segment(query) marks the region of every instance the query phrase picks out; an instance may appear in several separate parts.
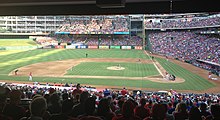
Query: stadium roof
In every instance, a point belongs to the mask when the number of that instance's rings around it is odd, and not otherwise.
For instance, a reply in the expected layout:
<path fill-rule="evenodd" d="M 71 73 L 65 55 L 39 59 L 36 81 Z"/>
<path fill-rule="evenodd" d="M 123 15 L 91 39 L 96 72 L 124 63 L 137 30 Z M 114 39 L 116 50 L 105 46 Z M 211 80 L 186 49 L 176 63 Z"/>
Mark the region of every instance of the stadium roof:
<path fill-rule="evenodd" d="M 149 14 L 154 14 L 181 13 L 204 12 L 220 12 L 220 8 L 217 0 L 213 0 L 207 1 L 209 0 L 201 1 L 203 0 L 198 1 L 190 0 L 172 0 L 172 2 L 169 0 L 126 0 L 125 7 L 121 8 L 112 8 L 104 9 L 97 7 L 96 2 L 96 0 L 1 0 L 0 3 L 0 15 L 4 16 L 5 15 L 11 15 L 9 16 L 16 15 L 89 15 L 100 14 L 98 15 L 105 14 Z M 108 0 L 111 1 L 113 0 Z"/>

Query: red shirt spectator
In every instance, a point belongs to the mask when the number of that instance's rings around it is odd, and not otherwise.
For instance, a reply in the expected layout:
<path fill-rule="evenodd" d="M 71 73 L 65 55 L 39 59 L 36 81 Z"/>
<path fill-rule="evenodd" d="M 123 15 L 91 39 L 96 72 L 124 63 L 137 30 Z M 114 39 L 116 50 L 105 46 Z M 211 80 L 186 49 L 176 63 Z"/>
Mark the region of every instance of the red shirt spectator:
<path fill-rule="evenodd" d="M 128 93 L 126 89 L 127 88 L 123 88 L 122 92 L 121 90 L 121 95 L 123 95 L 123 96 L 127 94 Z"/>

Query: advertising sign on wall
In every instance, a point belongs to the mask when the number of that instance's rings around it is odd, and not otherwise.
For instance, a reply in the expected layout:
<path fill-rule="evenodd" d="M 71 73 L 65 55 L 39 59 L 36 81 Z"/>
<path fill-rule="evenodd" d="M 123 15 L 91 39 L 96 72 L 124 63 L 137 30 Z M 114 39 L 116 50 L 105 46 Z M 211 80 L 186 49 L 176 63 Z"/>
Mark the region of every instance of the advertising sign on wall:
<path fill-rule="evenodd" d="M 76 46 L 72 45 L 68 45 L 67 44 L 66 49 L 76 49 Z"/>
<path fill-rule="evenodd" d="M 109 46 L 99 46 L 99 49 L 109 49 Z"/>
<path fill-rule="evenodd" d="M 89 49 L 98 49 L 98 46 L 88 46 Z"/>
<path fill-rule="evenodd" d="M 67 43 L 62 43 L 59 45 L 67 45 Z"/>
<path fill-rule="evenodd" d="M 56 45 L 55 48 L 58 49 L 64 49 L 64 46 L 62 45 Z"/>
<path fill-rule="evenodd" d="M 120 49 L 120 46 L 110 46 L 111 49 Z"/>
<path fill-rule="evenodd" d="M 138 50 L 142 50 L 142 46 L 135 46 L 135 49 Z"/>
<path fill-rule="evenodd" d="M 87 46 L 83 46 L 85 45 L 81 46 L 77 46 L 78 49 L 83 49 L 87 48 Z"/>
<path fill-rule="evenodd" d="M 121 46 L 121 49 L 131 49 L 131 46 Z"/>

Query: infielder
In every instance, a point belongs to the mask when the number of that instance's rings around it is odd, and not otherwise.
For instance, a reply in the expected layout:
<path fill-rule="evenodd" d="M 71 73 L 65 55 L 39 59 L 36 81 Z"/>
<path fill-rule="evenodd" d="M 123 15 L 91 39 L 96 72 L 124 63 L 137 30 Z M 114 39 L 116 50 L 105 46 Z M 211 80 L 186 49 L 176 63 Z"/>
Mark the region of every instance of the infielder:
<path fill-rule="evenodd" d="M 33 77 L 32 79 L 32 72 L 30 72 L 29 75 L 29 81 L 32 81 Z"/>

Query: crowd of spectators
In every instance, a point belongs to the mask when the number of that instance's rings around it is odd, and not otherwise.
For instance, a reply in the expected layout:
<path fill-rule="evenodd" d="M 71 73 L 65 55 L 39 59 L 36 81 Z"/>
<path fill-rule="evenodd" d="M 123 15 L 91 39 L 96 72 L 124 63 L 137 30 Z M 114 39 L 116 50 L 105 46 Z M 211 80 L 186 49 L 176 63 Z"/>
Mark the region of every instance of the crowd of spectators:
<path fill-rule="evenodd" d="M 149 35 L 149 39 L 152 45 L 153 52 L 161 54 L 164 54 L 169 56 L 173 56 L 174 58 L 178 58 L 182 60 L 202 59 L 205 60 L 217 63 L 220 63 L 220 57 L 219 59 L 220 53 L 219 42 L 219 38 L 213 38 L 215 37 L 210 38 L 210 37 L 205 35 L 201 35 L 191 32 L 177 32 L 173 31 L 171 32 L 166 32 L 152 33 Z"/>
<path fill-rule="evenodd" d="M 114 39 L 113 41 L 113 45 L 118 45 L 122 46 L 125 45 L 123 46 L 127 45 L 140 46 L 144 45 L 143 44 L 143 39 L 139 36 L 135 36 L 127 37 L 129 36 L 125 36 L 123 37 L 119 37 Z"/>
<path fill-rule="evenodd" d="M 54 45 L 58 43 L 57 39 L 55 39 L 51 37 L 37 36 L 38 37 L 34 37 L 34 39 L 37 44 L 44 45 Z"/>
<path fill-rule="evenodd" d="M 61 87 L 55 88 L 51 85 L 48 84 L 40 87 L 36 85 L 20 85 L 1 83 L 0 90 L 0 119 L 3 120 L 69 120 L 187 120 L 220 120 L 220 94 L 208 94 L 178 93 L 171 89 L 170 91 L 161 93 L 157 92 L 147 92 L 139 91 L 135 93 L 124 88 L 120 90 L 106 89 L 97 91 L 97 90 L 86 89 L 79 84 L 71 86 L 65 87 L 65 89 Z"/>
<path fill-rule="evenodd" d="M 143 39 L 139 36 L 120 35 L 115 36 L 107 35 L 94 35 L 90 36 L 84 35 L 75 36 L 69 35 L 57 35 L 56 40 L 60 43 L 72 43 L 70 44 L 83 43 L 85 45 L 92 46 L 96 46 L 100 45 L 107 46 L 111 45 L 120 46 L 127 46 L 125 45 L 134 46 L 142 46 L 143 44 Z"/>
<path fill-rule="evenodd" d="M 85 19 L 84 19 L 82 15 L 82 18 L 74 19 L 70 19 L 66 20 L 62 26 L 56 31 L 61 32 L 73 32 L 81 34 L 84 33 L 89 33 L 93 32 L 98 33 L 102 33 L 123 32 L 127 32 L 129 31 L 130 21 L 131 21 L 128 15 L 120 15 L 118 16 L 89 16 L 89 18 Z M 168 18 L 170 19 L 164 18 L 149 18 L 144 21 L 145 27 L 145 28 L 149 29 L 150 28 L 152 29 L 157 28 L 162 29 L 160 28 L 169 29 L 169 28 L 173 29 L 178 28 L 176 29 L 192 28 L 211 27 L 216 26 L 220 26 L 220 14 L 213 14 L 215 15 L 211 15 L 200 17 L 194 17 Z M 132 26 L 135 25 L 134 23 Z"/>
<path fill-rule="evenodd" d="M 200 27 L 198 28 L 205 27 L 216 26 L 220 26 L 220 14 L 217 14 L 217 15 L 205 17 L 200 17 L 184 18 L 167 19 L 154 19 L 150 20 L 150 19 L 145 21 L 145 27 L 148 28 L 162 28 L 166 29 L 173 28 L 191 28 Z"/>
<path fill-rule="evenodd" d="M 211 37 L 207 35 L 202 35 L 187 31 L 181 32 L 174 31 L 170 32 L 164 32 L 152 33 L 149 35 L 149 39 L 152 45 L 152 51 L 155 53 L 163 55 L 170 56 L 174 58 L 178 58 L 179 60 L 186 61 L 190 61 L 192 64 L 205 69 L 209 70 L 213 69 L 212 65 L 205 64 L 197 61 L 198 59 L 208 61 L 219 64 L 220 62 L 220 42 L 219 38 L 213 37 Z M 218 68 L 214 68 L 218 72 L 220 71 L 218 66 Z"/>
<path fill-rule="evenodd" d="M 129 30 L 129 17 L 124 15 L 120 16 L 106 16 L 98 17 L 98 18 L 95 16 L 90 16 L 90 19 L 80 19 L 68 20 L 61 26 L 60 27 L 57 31 L 60 32 L 74 32 L 80 34 L 84 33 L 88 33 L 95 32 L 96 34 L 100 32 L 100 33 L 104 33 L 121 32 L 128 32 Z"/>

